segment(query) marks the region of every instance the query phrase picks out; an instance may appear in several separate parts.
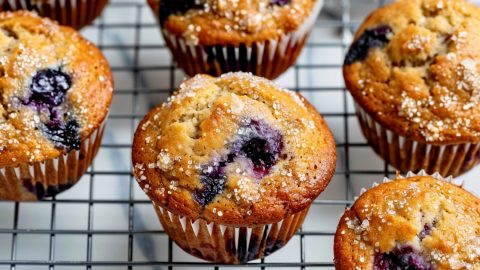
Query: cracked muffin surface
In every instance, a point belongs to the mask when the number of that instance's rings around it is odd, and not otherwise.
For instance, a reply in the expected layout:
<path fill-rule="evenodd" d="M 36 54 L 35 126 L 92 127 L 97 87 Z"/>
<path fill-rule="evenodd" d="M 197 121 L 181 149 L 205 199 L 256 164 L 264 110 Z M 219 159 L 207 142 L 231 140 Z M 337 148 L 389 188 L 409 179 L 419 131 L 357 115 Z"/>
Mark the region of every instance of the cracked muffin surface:
<path fill-rule="evenodd" d="M 87 41 L 71 28 L 60 26 L 48 19 L 43 19 L 31 12 L 0 12 L 0 163 L 0 167 L 43 161 L 55 158 L 74 149 L 79 149 L 82 141 L 98 128 L 106 117 L 112 96 L 113 88 L 112 76 L 107 62 L 99 50 L 91 43 Z"/>
<path fill-rule="evenodd" d="M 297 30 L 313 11 L 318 0 L 239 0 L 235 1 L 217 0 L 202 0 L 198 1 L 190 0 L 148 0 L 149 4 L 158 15 L 162 27 L 177 36 L 183 37 L 193 44 L 212 45 L 238 45 L 244 43 L 249 45 L 255 42 L 261 42 L 281 36 Z"/>
<path fill-rule="evenodd" d="M 382 125 L 396 133 L 417 141 L 441 144 L 447 143 L 478 142 L 480 137 L 480 79 L 479 75 L 480 49 L 478 45 L 480 41 L 480 8 L 467 1 L 461 0 L 400 0 L 374 11 L 359 28 L 354 41 L 347 54 L 343 70 L 346 84 L 358 105 Z"/>
<path fill-rule="evenodd" d="M 305 209 L 325 188 L 333 175 L 336 157 L 335 146 L 332 135 L 322 118 L 304 98 L 293 92 L 280 88 L 269 81 L 246 73 L 230 73 L 217 78 L 201 74 L 184 82 L 168 102 L 150 112 L 139 125 L 133 143 L 133 160 L 135 177 L 143 189 L 155 203 L 178 215 L 185 216 L 194 220 L 199 218 L 225 225 L 251 225 L 277 222 L 287 216 Z"/>
<path fill-rule="evenodd" d="M 336 269 L 372 269 L 377 270 L 402 269 L 425 270 L 480 269 L 480 200 L 462 188 L 442 180 L 438 180 L 430 176 L 415 176 L 404 179 L 398 179 L 381 184 L 367 191 L 357 199 L 351 208 L 347 210 L 341 219 L 335 237 L 335 263 Z"/>

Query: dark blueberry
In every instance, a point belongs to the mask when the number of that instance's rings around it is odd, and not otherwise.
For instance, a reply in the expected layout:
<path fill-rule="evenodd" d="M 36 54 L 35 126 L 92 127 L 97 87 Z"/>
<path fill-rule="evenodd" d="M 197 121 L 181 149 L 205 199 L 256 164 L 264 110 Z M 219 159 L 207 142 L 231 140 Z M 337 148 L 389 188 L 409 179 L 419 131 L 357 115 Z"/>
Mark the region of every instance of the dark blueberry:
<path fill-rule="evenodd" d="M 41 199 L 45 197 L 45 189 L 42 183 L 38 182 L 37 182 L 35 186 L 36 187 L 36 191 L 37 199 Z"/>
<path fill-rule="evenodd" d="M 47 189 L 44 188 L 43 184 L 38 182 L 34 185 L 29 181 L 31 180 L 24 180 L 23 183 L 25 189 L 32 193 L 36 195 L 37 199 L 39 200 L 43 199 L 47 197 L 52 197 L 57 195 L 57 194 L 66 190 L 73 186 L 72 184 L 68 184 L 55 186 L 52 185 L 47 187 Z"/>
<path fill-rule="evenodd" d="M 204 166 L 200 179 L 203 188 L 195 191 L 194 196 L 195 200 L 200 204 L 204 206 L 210 203 L 218 194 L 222 193 L 225 187 L 227 179 L 225 171 L 228 164 L 235 162 L 238 158 L 247 159 L 253 168 L 252 175 L 261 180 L 270 170 L 276 163 L 279 158 L 280 154 L 283 149 L 283 137 L 280 132 L 274 129 L 261 120 L 251 120 L 241 128 L 242 131 L 238 138 L 231 144 L 229 153 L 219 162 L 212 165 Z"/>
<path fill-rule="evenodd" d="M 72 187 L 74 185 L 70 184 L 66 184 L 64 185 L 52 186 L 48 186 L 47 190 L 45 194 L 45 197 L 53 197 L 62 192 Z"/>
<path fill-rule="evenodd" d="M 270 3 L 271 4 L 281 6 L 283 6 L 288 4 L 292 1 L 290 0 L 271 0 Z"/>
<path fill-rule="evenodd" d="M 252 138 L 244 144 L 241 149 L 246 155 L 247 157 L 251 159 L 256 166 L 272 166 L 274 159 L 273 154 L 266 152 L 267 141 L 261 138 Z"/>
<path fill-rule="evenodd" d="M 247 128 L 251 130 L 240 139 L 241 145 L 239 153 L 237 155 L 246 157 L 251 160 L 254 166 L 254 172 L 257 177 L 261 179 L 262 178 L 269 173 L 270 168 L 275 165 L 283 148 L 283 137 L 280 132 L 272 128 L 263 121 L 256 120 L 252 120 L 249 127 Z"/>
<path fill-rule="evenodd" d="M 354 62 L 362 60 L 366 58 L 370 49 L 384 46 L 384 45 L 390 41 L 388 36 L 392 33 L 392 29 L 388 26 L 383 25 L 373 29 L 369 29 L 365 30 L 363 34 L 352 44 L 346 56 L 345 61 L 345 65 L 349 65 L 354 63 Z"/>
<path fill-rule="evenodd" d="M 31 95 L 28 100 L 28 104 L 34 103 L 38 106 L 43 104 L 47 107 L 59 106 L 64 102 L 66 93 L 71 87 L 71 80 L 70 76 L 59 70 L 47 69 L 38 71 L 32 79 L 31 87 Z"/>
<path fill-rule="evenodd" d="M 22 100 L 23 104 L 35 109 L 41 117 L 42 121 L 39 127 L 48 138 L 54 143 L 56 147 L 63 148 L 70 150 L 80 148 L 79 123 L 71 117 L 67 118 L 66 106 L 61 106 L 64 104 L 67 91 L 71 89 L 72 83 L 71 77 L 59 69 L 44 69 L 39 71 L 32 77 L 32 81 L 29 87 L 29 94 L 28 98 Z"/>
<path fill-rule="evenodd" d="M 67 149 L 69 151 L 75 149 L 79 150 L 81 145 L 80 138 L 78 131 L 79 129 L 79 124 L 74 120 L 70 120 L 65 123 L 61 121 L 52 121 L 44 125 L 43 131 L 50 140 L 58 147 Z"/>
<path fill-rule="evenodd" d="M 431 234 L 432 228 L 433 227 L 429 224 L 425 224 L 424 227 L 424 229 L 420 232 L 418 236 L 420 240 L 422 240 Z"/>
<path fill-rule="evenodd" d="M 36 196 L 39 200 L 45 197 L 45 191 L 44 187 L 42 183 L 38 182 L 34 185 L 30 180 L 24 180 L 23 183 L 24 188 L 28 191 Z"/>
<path fill-rule="evenodd" d="M 245 153 L 248 158 L 251 159 L 255 167 L 255 170 L 260 172 L 261 174 L 265 174 L 268 170 L 268 169 L 272 167 L 276 161 L 278 154 L 272 153 L 268 148 L 269 144 L 266 140 L 259 138 L 252 138 L 243 145 L 241 150 Z"/>
<path fill-rule="evenodd" d="M 219 164 L 212 166 L 205 166 L 201 175 L 200 180 L 202 184 L 202 188 L 195 191 L 194 196 L 195 200 L 200 204 L 204 206 L 210 203 L 217 195 L 222 193 L 225 187 L 227 178 L 225 172 L 226 162 L 220 162 Z"/>
<path fill-rule="evenodd" d="M 384 254 L 377 253 L 375 257 L 374 270 L 432 270 L 434 269 L 430 263 L 418 252 L 411 247 L 407 246 L 397 247 L 389 253 L 382 253 Z"/>
<path fill-rule="evenodd" d="M 170 15 L 175 14 L 183 14 L 187 12 L 188 10 L 193 9 L 199 9 L 203 8 L 204 5 L 201 0 L 161 0 L 160 3 L 159 10 L 159 14 L 160 22 L 163 26 L 163 23 L 167 20 Z"/>

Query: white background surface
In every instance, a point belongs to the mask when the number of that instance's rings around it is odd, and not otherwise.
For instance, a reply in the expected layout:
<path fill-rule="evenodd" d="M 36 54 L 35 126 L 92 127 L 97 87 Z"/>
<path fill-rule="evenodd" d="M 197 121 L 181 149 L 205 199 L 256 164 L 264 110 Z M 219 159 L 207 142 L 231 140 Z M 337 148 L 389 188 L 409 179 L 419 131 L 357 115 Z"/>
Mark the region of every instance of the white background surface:
<path fill-rule="evenodd" d="M 147 262 L 168 262 L 168 237 L 161 232 L 161 227 L 147 198 L 132 180 L 129 147 L 137 121 L 150 109 L 165 100 L 172 85 L 178 86 L 184 76 L 182 71 L 170 69 L 171 57 L 167 50 L 158 46 L 164 44 L 148 7 L 136 8 L 133 4 L 120 5 L 118 1 L 113 1 L 114 5 L 107 8 L 101 21 L 97 21 L 95 26 L 86 28 L 82 32 L 87 38 L 101 45 L 114 71 L 116 86 L 116 91 L 102 148 L 95 161 L 91 173 L 87 175 L 73 188 L 57 197 L 57 202 L 21 203 L 15 216 L 15 203 L 0 203 L 0 261 L 25 260 L 36 262 L 52 260 L 66 262 L 67 266 L 55 265 L 54 269 L 87 269 L 84 265 L 72 266 L 72 262 L 91 262 L 112 261 L 118 263 L 129 261 L 129 231 L 132 232 L 132 262 L 144 262 L 148 265 L 132 269 L 169 269 L 162 266 L 149 266 Z M 339 218 L 345 206 L 344 201 L 352 199 L 362 187 L 369 187 L 375 181 L 380 181 L 384 175 L 385 164 L 365 143 L 354 116 L 351 97 L 342 90 L 344 86 L 341 74 L 343 52 L 351 37 L 348 26 L 354 27 L 378 2 L 366 0 L 338 1 L 332 0 L 324 10 L 315 30 L 297 65 L 277 80 L 278 84 L 291 89 L 298 89 L 310 100 L 325 117 L 335 135 L 338 146 L 338 162 L 337 173 L 328 189 L 322 194 L 312 208 L 303 228 L 304 234 L 295 236 L 285 248 L 267 258 L 265 262 L 283 262 L 298 263 L 302 262 L 301 250 L 304 250 L 303 262 L 318 265 L 307 269 L 332 269 L 333 251 L 333 235 Z M 461 177 L 469 190 L 480 191 L 480 167 Z M 173 262 L 200 262 L 174 246 Z M 48 269 L 48 265 L 19 265 L 14 269 Z M 128 269 L 127 266 L 93 266 L 92 269 Z M 15 239 L 11 232 L 16 221 L 18 234 Z M 144 1 L 122 0 L 121 3 L 138 3 L 143 5 Z M 351 12 L 342 12 L 341 4 L 350 8 Z M 10 265 L 0 265 L 0 270 L 11 269 Z M 192 269 L 184 266 L 173 269 Z M 301 269 L 300 266 L 282 269 Z M 16 252 L 12 257 L 12 247 Z"/>

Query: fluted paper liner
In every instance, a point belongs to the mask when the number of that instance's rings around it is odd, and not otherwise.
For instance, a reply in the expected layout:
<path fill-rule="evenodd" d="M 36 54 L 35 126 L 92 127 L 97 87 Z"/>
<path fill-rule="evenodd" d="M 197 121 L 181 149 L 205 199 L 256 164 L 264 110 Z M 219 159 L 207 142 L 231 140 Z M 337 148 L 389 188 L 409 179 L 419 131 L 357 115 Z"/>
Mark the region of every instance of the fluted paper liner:
<path fill-rule="evenodd" d="M 274 252 L 284 246 L 291 239 L 301 226 L 308 212 L 309 208 L 288 217 L 276 223 L 256 226 L 252 227 L 238 227 L 221 225 L 213 222 L 209 223 L 202 219 L 194 220 L 174 214 L 165 209 L 160 206 L 153 204 L 162 225 L 165 231 L 176 244 L 188 253 L 202 259 L 214 262 L 231 264 L 244 263 L 253 260 L 262 258 Z"/>
<path fill-rule="evenodd" d="M 368 142 L 376 152 L 388 163 L 403 173 L 410 171 L 419 171 L 423 169 L 430 174 L 437 172 L 447 176 L 451 175 L 455 177 L 463 173 L 468 171 L 480 163 L 480 144 L 476 143 L 465 143 L 438 145 L 415 141 L 396 134 L 392 131 L 384 127 L 376 121 L 365 111 L 357 104 L 355 104 L 358 118 L 361 129 Z"/>
<path fill-rule="evenodd" d="M 80 180 L 91 164 L 100 147 L 105 125 L 105 120 L 88 138 L 82 141 L 79 150 L 73 150 L 54 159 L 50 159 L 42 162 L 26 163 L 21 164 L 15 167 L 6 167 L 0 168 L 0 200 L 19 201 L 33 201 L 47 197 L 53 196 L 71 187 Z"/>
<path fill-rule="evenodd" d="M 187 75 L 192 76 L 199 74 L 209 74 L 214 76 L 218 76 L 224 73 L 238 71 L 250 72 L 255 75 L 271 79 L 275 79 L 283 73 L 295 63 L 307 40 L 314 26 L 317 17 L 323 4 L 323 0 L 318 0 L 309 16 L 297 30 L 288 34 L 283 35 L 277 39 L 273 39 L 263 42 L 256 42 L 249 46 L 242 44 L 239 46 L 212 46 L 194 45 L 187 43 L 183 37 L 178 37 L 170 33 L 165 29 L 161 30 L 167 46 L 171 51 L 179 67 L 183 69 Z"/>
<path fill-rule="evenodd" d="M 99 16 L 107 4 L 109 0 L 57 0 L 45 1 L 23 0 L 0 0 L 0 11 L 31 10 L 36 11 L 41 17 L 48 17 L 59 22 L 62 25 L 67 25 L 77 29 L 79 29 L 89 24 Z"/>

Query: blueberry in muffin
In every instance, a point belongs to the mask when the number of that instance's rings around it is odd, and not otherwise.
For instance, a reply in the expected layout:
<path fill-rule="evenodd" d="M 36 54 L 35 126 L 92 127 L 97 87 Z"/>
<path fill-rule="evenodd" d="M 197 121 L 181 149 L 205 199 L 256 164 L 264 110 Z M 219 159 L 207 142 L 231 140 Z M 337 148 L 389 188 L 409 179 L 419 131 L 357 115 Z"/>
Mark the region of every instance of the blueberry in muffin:
<path fill-rule="evenodd" d="M 388 26 L 380 26 L 375 28 L 366 30 L 351 46 L 345 58 L 345 64 L 348 65 L 352 64 L 357 61 L 364 60 L 367 56 L 370 49 L 384 46 L 389 40 L 388 35 L 392 34 L 392 29 Z"/>
<path fill-rule="evenodd" d="M 311 203 L 325 188 L 332 177 L 335 165 L 335 146 L 331 132 L 313 107 L 300 95 L 281 88 L 267 80 L 244 73 L 230 73 L 217 78 L 201 74 L 186 81 L 168 101 L 150 112 L 140 123 L 135 135 L 132 155 L 135 177 L 154 204 L 163 227 L 178 245 L 191 254 L 207 260 L 229 263 L 240 263 L 268 255 L 282 247 L 301 225 Z M 254 230 L 251 235 L 241 237 L 242 241 L 236 243 L 233 237 L 236 230 L 243 236 L 248 230 Z M 200 226 L 199 232 L 193 236 L 189 230 L 189 226 L 196 226 L 197 222 Z M 213 224 L 213 230 L 202 230 L 204 224 Z M 177 218 L 185 220 L 186 227 L 177 222 Z M 204 233 L 211 236 L 206 240 Z M 215 230 L 225 228 L 222 232 Z"/>
<path fill-rule="evenodd" d="M 278 77 L 294 64 L 306 41 L 323 4 L 323 0 L 251 0 L 228 1 L 208 0 L 147 0 L 155 14 L 158 21 L 167 46 L 171 51 L 178 65 L 190 76 L 198 74 L 207 74 L 218 76 L 224 73 L 238 71 L 251 72 L 256 75 L 272 79 Z"/>
<path fill-rule="evenodd" d="M 345 58 L 343 72 L 347 89 L 353 96 L 361 129 L 368 142 L 381 157 L 401 172 L 425 170 L 429 173 L 439 172 L 443 175 L 457 176 L 475 167 L 480 161 L 479 149 L 480 123 L 477 119 L 480 113 L 479 74 L 480 50 L 478 46 L 480 22 L 480 8 L 465 0 L 400 0 L 388 4 L 372 12 L 361 25 Z"/>
<path fill-rule="evenodd" d="M 65 106 L 61 106 L 65 101 L 65 97 L 71 86 L 71 80 L 70 76 L 59 70 L 46 69 L 38 71 L 33 77 L 29 95 L 27 99 L 23 100 L 23 104 L 33 108 L 40 114 L 45 115 L 41 119 L 47 118 L 47 121 L 41 124 L 41 128 L 46 136 L 59 148 L 64 148 L 68 150 L 76 149 L 80 149 L 80 137 L 78 133 L 79 125 L 75 119 L 65 119 L 65 116 L 68 116 Z"/>
<path fill-rule="evenodd" d="M 99 148 L 105 121 L 112 96 L 113 86 L 110 68 L 100 51 L 71 28 L 61 26 L 48 19 L 43 19 L 32 13 L 20 11 L 0 13 L 0 53 L 3 57 L 0 72 L 0 199 L 21 201 L 28 200 L 36 200 L 55 195 L 76 183 L 87 169 Z"/>
<path fill-rule="evenodd" d="M 340 221 L 335 237 L 335 269 L 341 270 L 346 269 L 384 270 L 399 269 L 427 270 L 468 269 L 478 269 L 480 265 L 480 255 L 478 251 L 480 242 L 480 199 L 437 175 L 429 176 L 422 172 L 418 175 L 411 174 L 406 178 L 400 178 L 393 180 L 387 180 L 362 194 L 354 203 L 352 207 L 346 210 Z"/>

